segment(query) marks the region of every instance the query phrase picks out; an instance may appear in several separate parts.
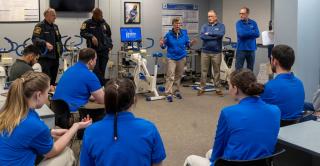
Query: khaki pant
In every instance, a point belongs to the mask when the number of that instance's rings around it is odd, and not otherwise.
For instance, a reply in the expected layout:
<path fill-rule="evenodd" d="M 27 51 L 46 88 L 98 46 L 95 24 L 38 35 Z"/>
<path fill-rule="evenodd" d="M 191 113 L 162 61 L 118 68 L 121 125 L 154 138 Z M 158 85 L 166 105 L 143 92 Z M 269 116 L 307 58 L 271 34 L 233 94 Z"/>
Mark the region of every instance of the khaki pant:
<path fill-rule="evenodd" d="M 203 53 L 202 51 L 201 56 L 201 82 L 200 87 L 204 88 L 206 84 L 208 71 L 209 71 L 210 64 L 211 62 L 212 66 L 214 73 L 213 72 L 214 79 L 214 83 L 215 87 L 220 87 L 220 67 L 222 59 L 222 57 L 221 53 L 215 54 Z"/>
<path fill-rule="evenodd" d="M 205 157 L 206 158 L 195 155 L 192 155 L 188 156 L 186 160 L 185 161 L 184 166 L 210 166 L 211 163 L 209 159 L 210 159 L 212 153 L 212 149 L 210 150 L 206 153 Z"/>
<path fill-rule="evenodd" d="M 180 90 L 180 84 L 182 76 L 184 72 L 184 68 L 186 63 L 186 58 L 184 58 L 178 61 L 176 61 L 171 59 L 167 59 L 167 66 L 166 77 L 165 92 L 167 95 L 172 94 L 173 94 L 173 87 L 175 84 L 176 88 L 175 90 Z"/>
<path fill-rule="evenodd" d="M 75 159 L 73 151 L 68 147 L 66 147 L 62 153 L 52 158 L 48 159 L 46 159 L 40 162 L 38 166 L 73 166 L 75 163 Z"/>

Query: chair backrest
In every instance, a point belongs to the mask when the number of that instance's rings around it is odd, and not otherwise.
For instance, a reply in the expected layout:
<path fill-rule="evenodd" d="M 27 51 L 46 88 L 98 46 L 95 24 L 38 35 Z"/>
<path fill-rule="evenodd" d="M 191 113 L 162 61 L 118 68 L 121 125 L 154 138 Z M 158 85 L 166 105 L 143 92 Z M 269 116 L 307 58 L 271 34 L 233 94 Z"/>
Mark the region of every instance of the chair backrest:
<path fill-rule="evenodd" d="M 312 115 L 316 112 L 314 111 L 309 111 L 307 110 L 302 112 L 304 113 L 299 117 L 295 119 L 289 120 L 281 120 L 280 128 L 281 127 L 287 126 L 291 125 L 306 121 L 311 120 L 316 120 L 313 118 L 316 118 Z"/>
<path fill-rule="evenodd" d="M 70 121 L 71 113 L 70 115 L 70 110 L 68 104 L 63 100 L 57 99 L 59 100 L 50 100 L 50 106 L 51 110 L 55 113 L 55 125 L 65 129 L 68 129 L 72 125 Z"/>
<path fill-rule="evenodd" d="M 265 157 L 257 159 L 249 160 L 227 160 L 220 158 L 215 161 L 214 166 L 273 166 L 273 158 L 276 157 L 285 152 L 285 149 L 282 149 L 282 150 L 272 155 Z"/>
<path fill-rule="evenodd" d="M 59 100 L 52 100 L 51 99 L 50 104 L 52 111 L 56 114 L 63 114 L 67 112 L 71 112 L 70 111 L 68 104 L 63 100 L 57 99 Z"/>
<path fill-rule="evenodd" d="M 283 127 L 291 125 L 298 123 L 300 118 L 296 119 L 290 120 L 284 120 L 282 119 L 280 123 L 280 127 Z"/>

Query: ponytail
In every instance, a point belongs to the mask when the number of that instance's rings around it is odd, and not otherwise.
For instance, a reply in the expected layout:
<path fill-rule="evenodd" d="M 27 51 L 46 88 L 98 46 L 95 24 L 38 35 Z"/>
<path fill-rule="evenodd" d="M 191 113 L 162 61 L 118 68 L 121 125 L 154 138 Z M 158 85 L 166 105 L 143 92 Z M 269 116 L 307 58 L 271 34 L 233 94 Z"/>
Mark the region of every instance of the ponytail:
<path fill-rule="evenodd" d="M 247 89 L 246 88 L 244 93 L 250 96 L 258 95 L 262 93 L 263 93 L 264 90 L 264 86 L 262 84 L 255 82 L 251 82 L 253 83 L 250 83 Z"/>
<path fill-rule="evenodd" d="M 20 78 L 18 78 L 12 83 L 8 92 L 7 98 L 4 105 L 3 106 L 0 113 L 0 133 L 8 132 L 10 135 L 14 129 L 20 122 L 23 117 L 25 117 L 28 111 L 28 106 L 23 91 L 23 87 L 24 79 Z"/>
<path fill-rule="evenodd" d="M 105 109 L 107 114 L 113 114 L 114 116 L 114 121 L 113 128 L 114 130 L 113 137 L 115 141 L 118 139 L 118 127 L 117 129 L 118 123 L 118 113 L 123 111 L 127 111 L 135 102 L 135 86 L 133 82 L 131 80 L 127 79 L 119 79 L 115 80 L 111 80 L 106 84 L 105 89 L 105 99 L 104 97 L 105 105 Z"/>
<path fill-rule="evenodd" d="M 252 96 L 261 94 L 264 90 L 264 85 L 257 83 L 256 77 L 255 76 L 251 70 L 245 69 L 240 69 L 242 70 L 237 70 L 231 73 L 230 78 L 230 83 L 234 86 L 235 86 L 239 89 L 245 94 L 249 96 Z"/>
<path fill-rule="evenodd" d="M 14 129 L 21 121 L 27 115 L 29 108 L 28 103 L 28 99 L 30 99 L 35 92 L 39 91 L 43 92 L 49 87 L 49 83 L 50 79 L 46 74 L 32 71 L 28 71 L 19 78 L 14 81 L 11 85 L 5 102 L 0 112 L 0 134 L 8 133 L 10 135 Z"/>

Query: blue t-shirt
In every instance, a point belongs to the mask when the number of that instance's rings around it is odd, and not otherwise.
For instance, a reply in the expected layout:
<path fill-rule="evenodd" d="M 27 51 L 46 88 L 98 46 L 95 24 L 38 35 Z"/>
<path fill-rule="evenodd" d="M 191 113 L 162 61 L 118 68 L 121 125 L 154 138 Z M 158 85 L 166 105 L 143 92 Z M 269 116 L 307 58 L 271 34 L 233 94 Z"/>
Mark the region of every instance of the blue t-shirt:
<path fill-rule="evenodd" d="M 238 104 L 224 108 L 221 112 L 216 132 L 212 155 L 210 159 L 212 165 L 216 159 L 220 157 L 229 160 L 249 160 L 264 157 L 273 154 L 275 147 L 280 126 L 280 109 L 276 106 L 267 104 L 258 97 L 246 97 L 239 102 Z"/>
<path fill-rule="evenodd" d="M 281 112 L 281 119 L 294 119 L 299 118 L 302 114 L 304 103 L 305 96 L 303 83 L 298 78 L 294 76 L 294 74 L 290 72 L 291 73 L 285 73 L 277 75 L 275 79 L 271 80 L 265 84 L 265 86 L 264 93 L 261 94 L 261 98 L 267 103 L 276 105 L 280 108 Z"/>
<path fill-rule="evenodd" d="M 177 34 L 172 30 L 171 30 L 166 34 L 164 38 L 165 40 L 165 45 L 162 47 L 163 49 L 167 47 L 167 58 L 178 61 L 185 57 L 186 57 L 187 53 L 186 50 L 188 46 L 189 48 L 190 43 L 188 35 L 187 30 L 182 30 L 182 28 L 178 34 Z"/>
<path fill-rule="evenodd" d="M 130 112 L 120 112 L 118 115 L 118 122 L 117 124 L 118 138 L 115 142 L 113 135 L 113 131 L 114 115 L 108 115 L 102 120 L 93 124 L 85 130 L 80 157 L 80 165 L 85 166 L 103 165 L 106 166 L 122 166 L 126 165 L 131 166 L 148 166 L 154 163 L 158 163 L 162 161 L 166 158 L 166 155 L 162 140 L 158 131 L 154 124 L 143 119 L 137 118 Z"/>
<path fill-rule="evenodd" d="M 84 63 L 80 62 L 78 62 L 73 66 L 68 69 L 62 76 L 59 82 L 58 83 L 56 90 L 53 97 L 54 100 L 60 99 L 65 101 L 69 106 L 70 111 L 73 112 L 77 111 L 79 107 L 85 105 L 88 101 L 92 93 L 101 88 L 101 85 L 96 75 L 88 69 L 88 68 Z"/>
<path fill-rule="evenodd" d="M 237 50 L 244 51 L 254 51 L 257 49 L 256 42 L 256 37 L 257 39 L 260 35 L 260 33 L 257 24 L 254 20 L 248 19 L 248 21 L 241 20 L 237 21 L 236 25 L 237 37 Z"/>
<path fill-rule="evenodd" d="M 30 109 L 26 117 L 22 119 L 19 125 L 15 128 L 10 136 L 6 133 L 0 134 L 0 165 L 3 166 L 7 165 L 14 166 L 22 165 L 25 166 L 34 166 L 36 157 L 38 155 L 44 155 L 51 151 L 54 142 L 49 129 L 34 110 Z"/>

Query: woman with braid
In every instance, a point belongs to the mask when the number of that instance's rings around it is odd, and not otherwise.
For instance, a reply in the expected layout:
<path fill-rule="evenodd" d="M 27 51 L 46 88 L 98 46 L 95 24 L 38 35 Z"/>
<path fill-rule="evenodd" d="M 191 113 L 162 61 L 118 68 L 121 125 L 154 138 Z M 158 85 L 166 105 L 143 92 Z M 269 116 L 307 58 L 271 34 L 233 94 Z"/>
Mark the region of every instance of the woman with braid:
<path fill-rule="evenodd" d="M 96 165 L 113 166 L 121 166 L 128 165 L 133 166 L 138 165 L 145 166 L 149 165 L 155 166 L 159 166 L 166 157 L 165 150 L 159 132 L 154 124 L 141 118 L 136 118 L 130 110 L 131 110 L 136 101 L 135 90 L 135 85 L 130 79 L 118 79 L 116 80 L 112 80 L 107 83 L 105 87 L 105 109 L 107 114 L 103 120 L 95 123 L 85 130 L 80 157 L 80 162 L 81 166 L 92 166 Z"/>

